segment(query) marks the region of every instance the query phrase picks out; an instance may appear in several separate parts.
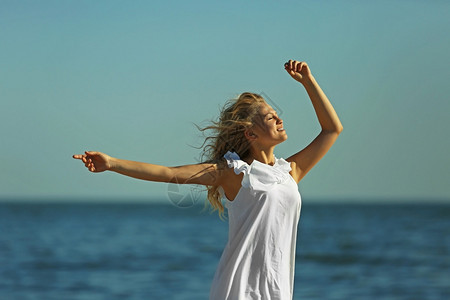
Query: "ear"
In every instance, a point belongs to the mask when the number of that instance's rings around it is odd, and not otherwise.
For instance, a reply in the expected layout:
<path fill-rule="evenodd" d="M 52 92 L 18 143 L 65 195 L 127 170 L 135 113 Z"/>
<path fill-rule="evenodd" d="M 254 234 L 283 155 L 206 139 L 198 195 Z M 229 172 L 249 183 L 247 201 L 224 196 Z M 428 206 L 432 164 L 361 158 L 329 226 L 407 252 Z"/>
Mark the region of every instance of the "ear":
<path fill-rule="evenodd" d="M 252 141 L 256 140 L 257 136 L 251 129 L 246 129 L 244 132 L 245 137 L 250 141 Z"/>

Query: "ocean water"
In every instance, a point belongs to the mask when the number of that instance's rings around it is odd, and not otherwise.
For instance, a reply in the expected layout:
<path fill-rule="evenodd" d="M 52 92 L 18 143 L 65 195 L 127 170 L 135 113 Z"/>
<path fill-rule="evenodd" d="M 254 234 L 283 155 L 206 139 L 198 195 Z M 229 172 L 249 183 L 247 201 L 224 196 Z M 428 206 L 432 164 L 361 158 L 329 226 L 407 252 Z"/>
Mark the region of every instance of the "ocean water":
<path fill-rule="evenodd" d="M 210 284 L 227 237 L 227 223 L 196 206 L 182 209 L 170 204 L 24 204 L 2 203 L 0 207 L 0 300 L 21 299 L 90 299 L 208 299 Z M 450 205 L 402 204 L 397 205 L 347 204 L 303 204 L 297 244 L 294 299 L 366 299 L 393 299 L 450 300 Z"/>

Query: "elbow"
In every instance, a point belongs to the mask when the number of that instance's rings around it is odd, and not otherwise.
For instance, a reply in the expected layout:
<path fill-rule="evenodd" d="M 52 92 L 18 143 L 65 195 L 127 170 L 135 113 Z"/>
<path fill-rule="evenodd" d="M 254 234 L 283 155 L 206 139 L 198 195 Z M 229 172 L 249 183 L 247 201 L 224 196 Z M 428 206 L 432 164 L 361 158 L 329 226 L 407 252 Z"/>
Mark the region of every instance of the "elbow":
<path fill-rule="evenodd" d="M 340 134 L 343 130 L 343 126 L 342 124 L 338 119 L 334 127 L 334 129 L 335 133 Z"/>
<path fill-rule="evenodd" d="M 328 129 L 324 129 L 322 130 L 324 133 L 336 135 L 336 136 L 340 134 L 343 130 L 343 127 L 340 123 L 339 125 L 333 126 L 333 127 Z"/>

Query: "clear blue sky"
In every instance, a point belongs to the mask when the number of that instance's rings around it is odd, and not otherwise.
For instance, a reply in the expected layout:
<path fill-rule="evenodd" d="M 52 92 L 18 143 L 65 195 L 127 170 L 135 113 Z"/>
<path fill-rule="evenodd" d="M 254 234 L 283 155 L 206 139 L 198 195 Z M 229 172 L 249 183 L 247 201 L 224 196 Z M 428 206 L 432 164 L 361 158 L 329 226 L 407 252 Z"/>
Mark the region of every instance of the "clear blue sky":
<path fill-rule="evenodd" d="M 450 73 L 450 3 L 446 1 L 296 1 L 289 2 L 241 1 L 1 1 L 0 6 L 0 161 L 0 198 L 20 197 L 65 199 L 113 198 L 167 199 L 168 184 L 142 182 L 113 174 L 92 174 L 70 156 L 88 150 L 98 150 L 117 157 L 168 165 L 196 163 L 199 151 L 191 146 L 202 142 L 193 123 L 201 124 L 215 117 L 224 102 L 244 91 L 265 92 L 280 109 L 289 137 L 275 152 L 280 157 L 287 156 L 306 146 L 320 130 L 311 105 L 304 90 L 285 73 L 282 65 L 288 58 L 307 61 L 341 118 L 345 130 L 332 150 L 299 185 L 305 199 L 338 199 L 439 198 L 450 199 L 449 115 Z"/>

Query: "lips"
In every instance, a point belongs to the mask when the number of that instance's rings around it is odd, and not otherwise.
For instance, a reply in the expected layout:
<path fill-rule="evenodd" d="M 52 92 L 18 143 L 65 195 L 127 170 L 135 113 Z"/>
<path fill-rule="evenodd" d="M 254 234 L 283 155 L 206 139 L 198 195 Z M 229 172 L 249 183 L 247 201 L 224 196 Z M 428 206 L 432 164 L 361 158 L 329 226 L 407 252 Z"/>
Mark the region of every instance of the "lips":
<path fill-rule="evenodd" d="M 284 130 L 283 126 L 282 128 L 277 129 L 277 131 L 284 131 Z"/>

